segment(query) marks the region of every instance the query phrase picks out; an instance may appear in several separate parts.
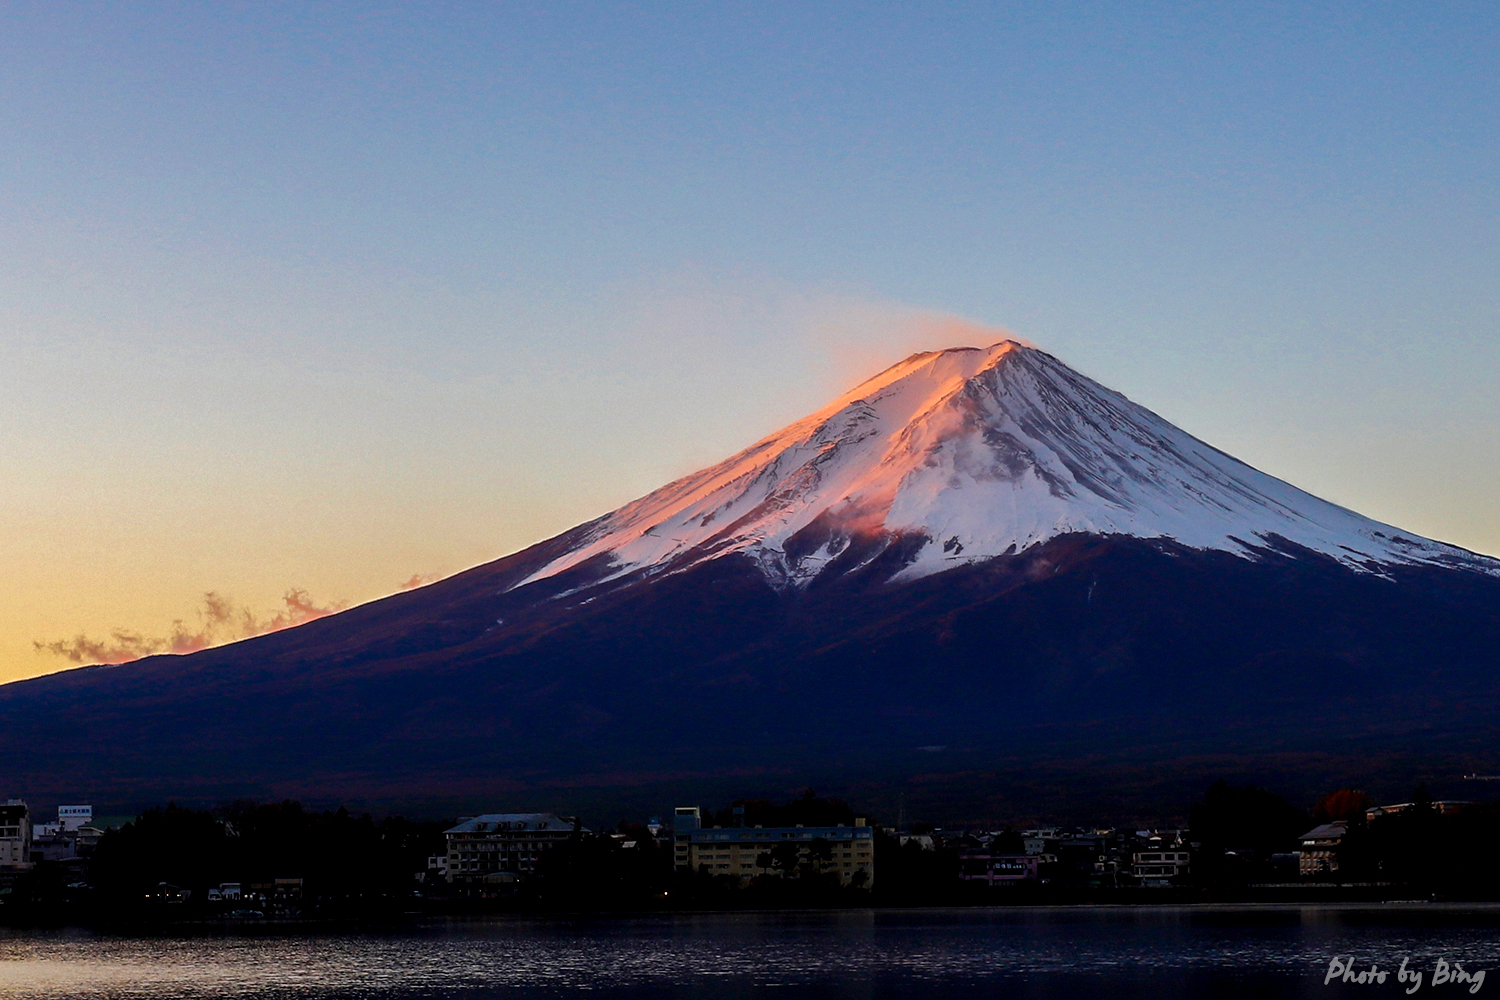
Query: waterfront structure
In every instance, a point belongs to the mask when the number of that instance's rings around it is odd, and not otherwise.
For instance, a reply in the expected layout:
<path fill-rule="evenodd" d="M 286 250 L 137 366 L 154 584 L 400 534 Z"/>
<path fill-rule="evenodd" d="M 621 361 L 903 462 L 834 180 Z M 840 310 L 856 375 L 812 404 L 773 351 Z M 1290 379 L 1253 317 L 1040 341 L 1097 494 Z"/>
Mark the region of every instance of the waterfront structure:
<path fill-rule="evenodd" d="M 1063 838 L 1063 834 L 1058 828 L 1040 828 L 1026 830 L 1022 833 L 1024 850 L 1026 854 L 1045 855 L 1055 853 L 1059 841 Z"/>
<path fill-rule="evenodd" d="M 216 888 L 208 888 L 207 897 L 208 901 L 225 902 L 238 902 L 242 897 L 242 888 L 241 883 L 233 882 L 222 883 Z"/>
<path fill-rule="evenodd" d="M 753 826 L 703 827 L 700 810 L 695 806 L 676 807 L 674 819 L 674 867 L 679 871 L 726 875 L 741 879 L 762 875 L 784 875 L 797 869 L 836 873 L 841 883 L 870 889 L 875 879 L 873 828 L 862 818 L 855 818 L 854 825 L 773 827 Z"/>
<path fill-rule="evenodd" d="M 73 833 L 75 852 L 80 856 L 86 856 L 92 853 L 104 836 L 105 831 L 92 825 L 85 825 L 80 827 Z"/>
<path fill-rule="evenodd" d="M 31 835 L 29 811 L 24 800 L 12 798 L 0 806 L 0 868 L 22 868 L 31 866 Z"/>
<path fill-rule="evenodd" d="M 103 831 L 91 825 L 93 810 L 92 805 L 64 805 L 58 807 L 58 818 L 51 822 L 31 824 L 26 857 L 32 863 L 51 862 L 72 863 L 77 869 L 79 861 L 89 855 L 102 837 Z"/>
<path fill-rule="evenodd" d="M 549 813 L 523 813 L 519 814 L 487 814 L 466 819 L 445 832 L 448 848 L 445 878 L 452 883 L 472 883 L 486 880 L 503 881 L 503 876 L 532 875 L 542 854 L 568 840 L 576 833 L 587 833 L 574 819 Z"/>
<path fill-rule="evenodd" d="M 1141 880 L 1141 885 L 1168 886 L 1172 879 L 1187 875 L 1190 869 L 1190 852 L 1185 850 L 1163 850 L 1138 851 L 1132 854 L 1132 875 Z"/>
<path fill-rule="evenodd" d="M 61 862 L 78 858 L 74 836 L 57 832 L 54 824 L 39 824 L 33 827 L 29 853 L 29 857 L 32 862 Z"/>
<path fill-rule="evenodd" d="M 1366 821 L 1371 822 L 1380 817 L 1395 815 L 1417 808 L 1417 802 L 1405 802 L 1393 804 L 1368 807 L 1365 812 Z M 1433 800 L 1425 806 L 1440 815 L 1453 815 L 1474 803 L 1466 800 Z"/>
<path fill-rule="evenodd" d="M 964 881 L 983 882 L 991 886 L 1011 884 L 1038 879 L 1041 859 L 1041 854 L 991 854 L 987 849 L 959 853 L 959 878 Z"/>
<path fill-rule="evenodd" d="M 88 804 L 79 805 L 59 805 L 58 810 L 58 822 L 63 832 L 76 833 L 80 828 L 92 824 L 93 814 L 93 806 Z"/>
<path fill-rule="evenodd" d="M 1299 837 L 1301 849 L 1298 854 L 1299 862 L 1299 874 L 1304 877 L 1335 874 L 1339 871 L 1338 851 L 1346 831 L 1346 821 L 1339 820 L 1316 827 Z"/>

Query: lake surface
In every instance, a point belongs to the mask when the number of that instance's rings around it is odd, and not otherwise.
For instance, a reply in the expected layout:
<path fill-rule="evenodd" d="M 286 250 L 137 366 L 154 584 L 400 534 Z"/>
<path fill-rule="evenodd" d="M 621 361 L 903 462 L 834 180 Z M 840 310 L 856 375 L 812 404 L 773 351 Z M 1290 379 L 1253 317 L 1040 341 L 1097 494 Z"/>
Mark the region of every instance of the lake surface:
<path fill-rule="evenodd" d="M 1425 978 L 1415 996 L 1468 996 L 1472 985 L 1431 985 L 1438 959 L 1472 971 L 1500 969 L 1500 908 L 1414 904 L 1377 907 L 1201 907 L 992 909 L 676 915 L 592 920 L 489 919 L 430 921 L 394 929 L 329 932 L 266 925 L 135 936 L 79 931 L 0 931 L 0 997 L 9 998 L 364 998 L 545 998 L 586 994 L 597 998 L 697 997 L 860 998 L 1078 998 L 1399 997 L 1411 986 L 1395 980 L 1402 958 Z M 1323 984 L 1334 955 L 1391 971 L 1384 985 Z M 1477 995 L 1500 995 L 1500 975 L 1488 975 Z"/>

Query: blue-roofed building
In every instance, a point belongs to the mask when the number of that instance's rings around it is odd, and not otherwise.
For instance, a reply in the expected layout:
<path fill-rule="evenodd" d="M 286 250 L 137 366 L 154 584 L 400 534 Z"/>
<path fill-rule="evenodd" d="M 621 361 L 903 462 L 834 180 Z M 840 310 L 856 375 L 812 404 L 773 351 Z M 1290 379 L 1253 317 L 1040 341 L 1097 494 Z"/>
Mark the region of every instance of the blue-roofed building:
<path fill-rule="evenodd" d="M 697 871 L 745 879 L 760 875 L 785 875 L 785 869 L 771 863 L 773 850 L 780 844 L 795 844 L 800 865 L 812 865 L 815 851 L 824 855 L 815 864 L 820 871 L 837 873 L 842 883 L 870 888 L 874 881 L 874 830 L 861 818 L 855 818 L 854 825 L 774 827 L 751 826 L 703 827 L 699 807 L 677 807 L 674 818 L 674 866 L 680 871 Z M 782 856 L 790 852 L 782 848 Z"/>
<path fill-rule="evenodd" d="M 546 851 L 568 840 L 575 832 L 588 833 L 571 818 L 549 813 L 520 813 L 516 814 L 488 814 L 466 819 L 445 832 L 448 847 L 447 880 L 453 883 L 469 883 L 500 880 L 534 873 L 538 859 Z"/>

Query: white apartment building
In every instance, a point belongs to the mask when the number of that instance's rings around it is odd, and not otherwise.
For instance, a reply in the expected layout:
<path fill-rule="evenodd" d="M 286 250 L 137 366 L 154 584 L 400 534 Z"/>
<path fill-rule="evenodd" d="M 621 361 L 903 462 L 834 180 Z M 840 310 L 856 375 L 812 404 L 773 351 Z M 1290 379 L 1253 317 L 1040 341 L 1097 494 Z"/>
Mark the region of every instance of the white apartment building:
<path fill-rule="evenodd" d="M 25 802 L 19 799 L 9 799 L 0 808 L 0 867 L 29 867 L 31 862 L 30 853 L 31 833 L 28 808 Z"/>
<path fill-rule="evenodd" d="M 477 882 L 502 875 L 522 876 L 534 873 L 541 854 L 573 838 L 574 832 L 587 833 L 585 829 L 576 827 L 573 819 L 549 813 L 524 813 L 520 814 L 487 814 L 467 819 L 445 832 L 448 848 L 445 877 L 452 883 Z"/>

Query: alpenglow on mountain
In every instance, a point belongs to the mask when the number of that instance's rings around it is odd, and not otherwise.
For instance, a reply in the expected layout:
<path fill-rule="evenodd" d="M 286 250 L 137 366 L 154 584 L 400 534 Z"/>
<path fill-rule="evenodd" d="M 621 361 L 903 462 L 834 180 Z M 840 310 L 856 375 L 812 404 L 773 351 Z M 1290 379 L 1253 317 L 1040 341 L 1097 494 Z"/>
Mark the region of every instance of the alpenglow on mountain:
<path fill-rule="evenodd" d="M 717 465 L 684 477 L 593 522 L 570 550 L 526 577 L 521 586 L 603 557 L 609 563 L 601 579 L 682 569 L 731 552 L 749 556 L 776 585 L 804 585 L 840 559 L 847 570 L 869 561 L 898 539 L 926 539 L 893 580 L 910 580 L 1019 551 L 1071 532 L 1169 539 L 1190 547 L 1248 555 L 1293 544 L 1370 572 L 1392 563 L 1424 563 L 1492 570 L 1496 564 L 1460 549 L 1423 539 L 1319 499 L 1219 451 L 1037 349 L 1009 340 L 984 348 L 960 348 L 912 355 L 812 414 Z"/>
<path fill-rule="evenodd" d="M 1397 794 L 1440 775 L 1500 770 L 1500 561 L 1405 533 L 1314 497 L 1220 452 L 1038 350 L 1009 342 L 911 356 L 815 413 L 722 462 L 531 547 L 438 582 L 293 628 L 199 653 L 77 669 L 0 687 L 0 752 L 12 788 L 43 801 L 88 801 L 123 812 L 144 802 L 285 797 L 423 806 L 428 812 L 539 811 L 646 814 L 701 795 L 777 797 L 810 786 L 864 800 L 885 813 L 901 798 L 933 820 L 983 820 L 1076 807 L 1081 818 L 1153 802 L 1174 810 L 1224 774 L 1311 793 L 1351 781 Z"/>

